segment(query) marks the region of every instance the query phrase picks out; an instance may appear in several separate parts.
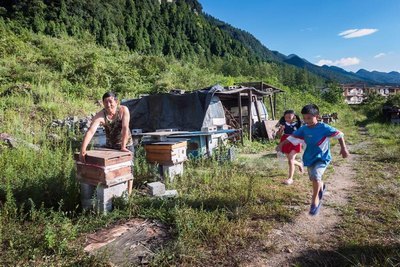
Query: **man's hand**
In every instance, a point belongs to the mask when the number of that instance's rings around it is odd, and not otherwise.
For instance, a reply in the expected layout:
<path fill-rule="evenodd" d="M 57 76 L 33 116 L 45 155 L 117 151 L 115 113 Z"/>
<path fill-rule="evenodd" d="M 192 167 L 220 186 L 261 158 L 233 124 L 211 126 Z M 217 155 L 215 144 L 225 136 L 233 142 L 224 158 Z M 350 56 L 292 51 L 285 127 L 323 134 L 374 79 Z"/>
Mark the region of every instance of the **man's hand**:
<path fill-rule="evenodd" d="M 81 151 L 79 155 L 79 160 L 80 162 L 85 163 L 85 161 L 86 151 Z"/>
<path fill-rule="evenodd" d="M 130 150 L 129 150 L 125 147 L 124 147 L 119 150 L 126 152 L 130 152 Z"/>
<path fill-rule="evenodd" d="M 340 151 L 340 155 L 341 154 L 343 158 L 347 158 L 349 156 L 349 152 L 346 147 L 342 147 Z"/>

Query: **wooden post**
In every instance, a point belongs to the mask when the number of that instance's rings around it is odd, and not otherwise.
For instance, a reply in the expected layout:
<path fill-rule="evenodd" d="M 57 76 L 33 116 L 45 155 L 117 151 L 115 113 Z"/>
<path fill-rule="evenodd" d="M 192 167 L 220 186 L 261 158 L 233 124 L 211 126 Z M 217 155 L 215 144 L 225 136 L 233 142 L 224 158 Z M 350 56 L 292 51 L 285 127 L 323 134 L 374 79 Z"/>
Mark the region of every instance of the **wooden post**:
<path fill-rule="evenodd" d="M 248 104 L 248 128 L 249 140 L 252 141 L 252 90 L 250 89 L 248 89 L 248 99 L 249 97 Z"/>
<path fill-rule="evenodd" d="M 241 94 L 239 91 L 238 96 L 238 101 L 239 115 L 240 131 L 241 137 L 241 141 L 242 145 L 244 145 L 243 134 L 243 126 L 242 109 L 242 103 Z"/>
<path fill-rule="evenodd" d="M 269 95 L 269 99 L 271 112 L 272 118 L 274 121 L 275 117 L 274 110 L 272 98 L 272 95 Z"/>
<path fill-rule="evenodd" d="M 276 106 L 277 98 L 275 93 L 273 93 L 274 107 L 273 115 L 273 119 L 275 120 L 276 108 Z"/>

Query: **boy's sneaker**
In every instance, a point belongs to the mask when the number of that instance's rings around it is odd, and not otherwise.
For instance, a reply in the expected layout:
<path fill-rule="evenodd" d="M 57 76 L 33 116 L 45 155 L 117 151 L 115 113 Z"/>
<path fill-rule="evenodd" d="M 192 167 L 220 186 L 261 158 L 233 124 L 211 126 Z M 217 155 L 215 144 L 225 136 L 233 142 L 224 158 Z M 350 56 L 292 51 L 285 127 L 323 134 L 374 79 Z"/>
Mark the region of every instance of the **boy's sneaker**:
<path fill-rule="evenodd" d="M 326 186 L 324 183 L 322 189 L 321 188 L 318 194 L 319 196 L 320 201 L 322 199 L 324 194 L 326 191 Z"/>
<path fill-rule="evenodd" d="M 319 203 L 316 207 L 314 204 L 311 205 L 309 213 L 312 217 L 313 216 L 317 215 L 319 211 L 322 204 L 322 201 L 319 201 Z"/>

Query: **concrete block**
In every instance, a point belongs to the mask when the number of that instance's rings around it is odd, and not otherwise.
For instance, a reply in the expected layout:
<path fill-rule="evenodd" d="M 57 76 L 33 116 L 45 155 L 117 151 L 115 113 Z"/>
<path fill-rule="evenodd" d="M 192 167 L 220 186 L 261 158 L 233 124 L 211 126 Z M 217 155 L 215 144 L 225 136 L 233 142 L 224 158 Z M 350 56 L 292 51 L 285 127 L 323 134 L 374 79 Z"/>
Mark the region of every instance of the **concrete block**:
<path fill-rule="evenodd" d="M 201 131 L 204 132 L 212 132 L 217 131 L 217 127 L 215 126 L 205 126 L 201 128 Z"/>
<path fill-rule="evenodd" d="M 164 194 L 160 197 L 167 198 L 172 198 L 178 196 L 178 194 L 177 190 L 166 190 Z"/>
<path fill-rule="evenodd" d="M 125 195 L 126 197 L 128 194 L 128 181 L 109 187 L 98 186 L 96 189 L 97 196 L 97 200 L 96 207 L 100 212 L 104 212 L 111 211 L 113 207 L 112 205 L 112 201 L 114 197 L 121 197 Z"/>
<path fill-rule="evenodd" d="M 183 175 L 184 167 L 183 162 L 181 162 L 176 164 L 170 165 L 159 165 L 161 176 L 165 178 L 169 178 L 172 183 L 174 177 L 178 175 Z"/>
<path fill-rule="evenodd" d="M 155 196 L 160 196 L 164 194 L 165 192 L 165 185 L 163 183 L 159 182 L 152 182 L 147 184 L 148 190 L 150 195 Z"/>
<path fill-rule="evenodd" d="M 81 201 L 83 209 L 95 209 L 101 212 L 106 213 L 112 210 L 113 206 L 112 205 L 112 201 L 114 197 L 118 197 L 127 196 L 128 190 L 128 185 L 131 180 L 108 187 L 100 184 L 96 186 L 82 182 L 80 183 L 81 191 Z"/>

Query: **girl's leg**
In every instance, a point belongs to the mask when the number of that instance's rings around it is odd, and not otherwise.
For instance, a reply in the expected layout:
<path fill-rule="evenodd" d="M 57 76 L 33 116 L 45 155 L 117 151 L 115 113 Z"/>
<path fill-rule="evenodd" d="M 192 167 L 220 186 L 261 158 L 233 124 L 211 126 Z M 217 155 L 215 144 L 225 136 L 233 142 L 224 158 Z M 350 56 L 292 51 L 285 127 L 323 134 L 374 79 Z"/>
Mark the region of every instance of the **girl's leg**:
<path fill-rule="evenodd" d="M 292 151 L 288 154 L 287 154 L 289 169 L 289 174 L 288 179 L 293 179 L 293 177 L 295 169 L 295 160 L 296 162 L 295 157 L 296 153 L 292 153 L 295 151 Z"/>
<path fill-rule="evenodd" d="M 288 185 L 292 184 L 293 182 L 293 178 L 295 167 L 295 157 L 296 153 L 292 153 L 295 151 L 292 151 L 288 154 L 286 154 L 288 161 L 289 170 L 288 171 L 288 179 L 283 182 L 284 183 Z"/>
<path fill-rule="evenodd" d="M 296 155 L 298 154 L 294 151 L 291 151 L 291 155 L 293 152 L 293 161 L 295 165 L 299 167 L 299 171 L 302 173 L 304 173 L 304 167 L 302 163 L 296 160 Z"/>

